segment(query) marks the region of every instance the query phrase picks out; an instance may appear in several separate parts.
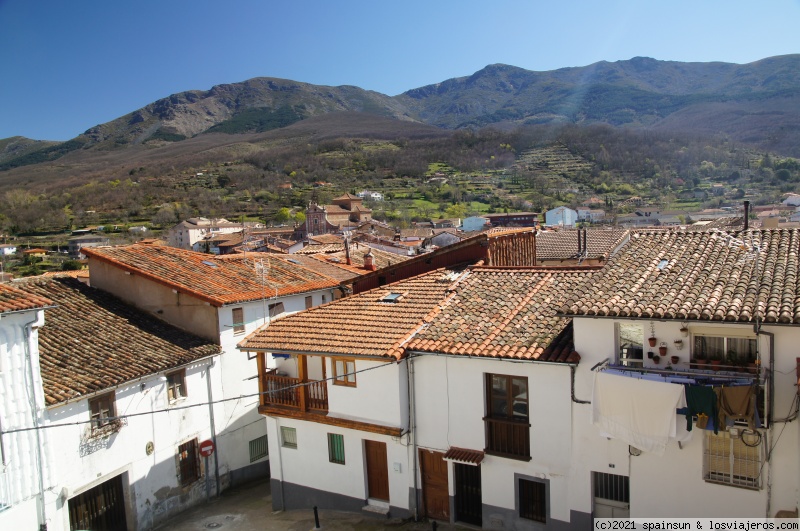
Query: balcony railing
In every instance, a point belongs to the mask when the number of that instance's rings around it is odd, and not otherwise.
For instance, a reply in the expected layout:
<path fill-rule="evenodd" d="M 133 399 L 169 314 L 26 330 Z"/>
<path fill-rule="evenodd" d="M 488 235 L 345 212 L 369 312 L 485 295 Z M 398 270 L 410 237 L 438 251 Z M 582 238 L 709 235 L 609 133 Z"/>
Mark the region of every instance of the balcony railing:
<path fill-rule="evenodd" d="M 525 421 L 497 418 L 485 417 L 486 441 L 486 452 L 495 455 L 517 459 L 530 460 L 530 424 Z"/>
<path fill-rule="evenodd" d="M 280 406 L 302 410 L 304 401 L 306 410 L 328 411 L 328 405 L 327 386 L 325 381 L 308 380 L 303 383 L 302 379 L 275 375 L 274 370 L 262 375 L 263 389 L 261 400 L 261 406 Z"/>

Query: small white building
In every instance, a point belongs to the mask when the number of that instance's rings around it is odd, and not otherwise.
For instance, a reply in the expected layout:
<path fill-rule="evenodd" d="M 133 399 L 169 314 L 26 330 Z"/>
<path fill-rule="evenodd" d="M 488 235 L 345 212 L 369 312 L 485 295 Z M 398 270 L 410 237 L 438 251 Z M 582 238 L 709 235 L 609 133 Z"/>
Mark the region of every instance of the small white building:
<path fill-rule="evenodd" d="M 545 226 L 551 226 L 574 227 L 578 220 L 578 213 L 573 209 L 563 206 L 562 206 L 549 210 L 545 213 Z"/>
<path fill-rule="evenodd" d="M 787 206 L 800 207 L 800 194 L 788 193 L 782 201 L 782 205 Z"/>
<path fill-rule="evenodd" d="M 598 209 L 593 209 L 585 207 L 579 207 L 576 209 L 578 221 L 582 221 L 592 223 L 598 223 L 604 221 L 605 217 L 605 211 Z"/>
<path fill-rule="evenodd" d="M 382 193 L 368 190 L 363 190 L 356 195 L 362 199 L 374 201 L 384 201 L 384 196 Z"/>
<path fill-rule="evenodd" d="M 465 232 L 479 231 L 485 229 L 489 223 L 489 221 L 487 218 L 479 216 L 474 216 L 463 219 L 462 222 L 461 229 Z"/>
<path fill-rule="evenodd" d="M 14 244 L 0 244 L 0 256 L 10 256 L 16 254 L 17 250 L 17 246 Z"/>
<path fill-rule="evenodd" d="M 219 491 L 216 473 L 220 463 L 202 461 L 198 452 L 199 442 L 217 439 L 213 421 L 224 422 L 221 407 L 205 405 L 222 392 L 219 366 L 213 362 L 221 350 L 217 345 L 170 326 L 70 277 L 20 282 L 13 288 L 0 287 L 0 299 L 5 299 L 12 288 L 41 306 L 32 312 L 4 311 L 0 320 L 1 356 L 0 418 L 3 432 L 3 465 L 0 482 L 0 529 L 32 529 L 43 525 L 52 530 L 93 529 L 103 525 L 126 529 L 150 529 L 161 521 Z"/>
<path fill-rule="evenodd" d="M 193 249 L 194 244 L 208 235 L 233 233 L 242 231 L 245 228 L 255 229 L 264 227 L 263 224 L 254 222 L 234 223 L 222 218 L 217 218 L 211 219 L 201 217 L 197 218 L 191 218 L 179 223 L 170 229 L 167 234 L 167 241 L 169 246 L 189 250 Z"/>

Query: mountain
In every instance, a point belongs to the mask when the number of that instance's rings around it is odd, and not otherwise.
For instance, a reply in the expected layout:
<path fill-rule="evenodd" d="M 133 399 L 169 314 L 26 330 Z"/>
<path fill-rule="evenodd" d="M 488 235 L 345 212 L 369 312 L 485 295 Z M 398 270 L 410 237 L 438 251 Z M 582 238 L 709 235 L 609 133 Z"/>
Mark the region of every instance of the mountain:
<path fill-rule="evenodd" d="M 9 139 L 0 142 L 0 170 L 58 159 L 73 151 L 101 151 L 162 146 L 213 133 L 232 135 L 254 134 L 283 128 L 312 117 L 341 112 L 357 112 L 448 129 L 551 123 L 598 124 L 713 134 L 787 155 L 800 155 L 800 55 L 785 55 L 742 65 L 721 62 L 687 63 L 642 58 L 541 72 L 536 72 L 501 64 L 490 65 L 470 76 L 451 79 L 392 97 L 352 86 L 328 87 L 275 78 L 256 78 L 239 83 L 219 85 L 205 91 L 192 90 L 169 96 L 110 122 L 93 127 L 72 140 L 57 144 Z"/>

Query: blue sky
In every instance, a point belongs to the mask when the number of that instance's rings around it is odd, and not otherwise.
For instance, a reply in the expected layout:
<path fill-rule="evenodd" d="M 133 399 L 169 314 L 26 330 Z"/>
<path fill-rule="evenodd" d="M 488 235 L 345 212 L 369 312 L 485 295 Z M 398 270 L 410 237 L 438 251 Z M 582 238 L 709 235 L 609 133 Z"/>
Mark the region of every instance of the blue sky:
<path fill-rule="evenodd" d="M 646 56 L 661 60 L 746 63 L 776 55 L 800 53 L 800 0 L 773 0 L 769 2 L 700 0 L 642 1 L 448 0 L 389 2 L 377 0 L 327 2 L 306 0 L 230 0 L 225 2 L 164 0 L 119 1 L 115 0 L 0 0 L 0 138 L 19 135 L 37 139 L 67 140 L 100 123 L 107 122 L 170 94 L 263 76 L 284 78 L 321 85 L 354 85 L 392 95 L 454 77 L 467 76 L 489 64 L 503 63 L 538 71 Z"/>

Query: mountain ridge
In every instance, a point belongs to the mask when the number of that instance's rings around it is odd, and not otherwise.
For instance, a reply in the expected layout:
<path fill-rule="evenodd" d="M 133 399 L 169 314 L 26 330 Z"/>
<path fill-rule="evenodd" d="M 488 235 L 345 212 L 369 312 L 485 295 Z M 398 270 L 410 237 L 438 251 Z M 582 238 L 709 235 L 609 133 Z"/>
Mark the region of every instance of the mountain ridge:
<path fill-rule="evenodd" d="M 800 140 L 800 53 L 766 58 L 746 64 L 663 61 L 645 57 L 544 71 L 533 71 L 502 63 L 491 64 L 470 75 L 452 78 L 391 96 L 349 85 L 327 86 L 271 77 L 257 77 L 240 82 L 215 85 L 207 90 L 189 90 L 168 96 L 113 120 L 95 126 L 67 142 L 57 143 L 29 140 L 23 149 L 11 151 L 0 146 L 0 171 L 19 166 L 54 161 L 75 150 L 117 150 L 139 145 L 159 146 L 210 133 L 240 134 L 264 132 L 285 127 L 311 117 L 338 112 L 359 112 L 449 129 L 555 123 L 591 124 L 605 123 L 613 126 L 685 131 L 695 130 L 724 136 L 762 148 L 798 155 Z"/>

